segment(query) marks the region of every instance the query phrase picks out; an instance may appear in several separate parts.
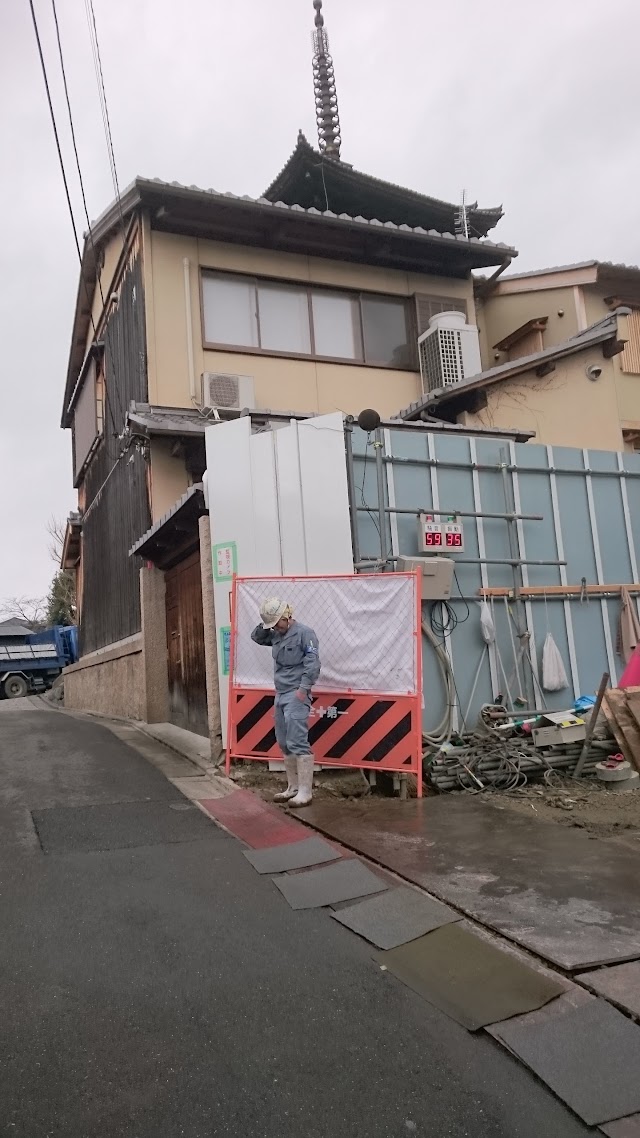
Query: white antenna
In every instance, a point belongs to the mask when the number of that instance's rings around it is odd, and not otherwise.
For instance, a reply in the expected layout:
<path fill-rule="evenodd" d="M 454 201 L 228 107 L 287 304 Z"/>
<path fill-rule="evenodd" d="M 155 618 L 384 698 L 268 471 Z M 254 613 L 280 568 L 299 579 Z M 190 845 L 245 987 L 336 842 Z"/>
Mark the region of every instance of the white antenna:
<path fill-rule="evenodd" d="M 465 189 L 462 189 L 461 203 L 456 216 L 455 225 L 456 234 L 462 236 L 466 239 L 469 239 L 468 213 L 468 209 Z"/>

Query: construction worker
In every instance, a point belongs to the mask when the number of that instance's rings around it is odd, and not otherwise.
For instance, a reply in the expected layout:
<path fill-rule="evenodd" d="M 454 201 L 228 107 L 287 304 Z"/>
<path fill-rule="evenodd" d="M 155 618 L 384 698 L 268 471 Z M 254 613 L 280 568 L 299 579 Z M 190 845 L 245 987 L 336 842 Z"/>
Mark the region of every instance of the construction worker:
<path fill-rule="evenodd" d="M 283 754 L 288 781 L 286 790 L 274 796 L 275 801 L 286 802 L 293 807 L 307 806 L 312 800 L 314 758 L 309 745 L 308 732 L 308 720 L 311 708 L 311 689 L 318 679 L 320 668 L 318 640 L 312 629 L 294 620 L 291 606 L 277 598 L 269 598 L 260 607 L 261 623 L 252 632 L 252 638 L 257 644 L 271 647 L 274 663 L 275 703 L 275 731 L 278 744 Z"/>

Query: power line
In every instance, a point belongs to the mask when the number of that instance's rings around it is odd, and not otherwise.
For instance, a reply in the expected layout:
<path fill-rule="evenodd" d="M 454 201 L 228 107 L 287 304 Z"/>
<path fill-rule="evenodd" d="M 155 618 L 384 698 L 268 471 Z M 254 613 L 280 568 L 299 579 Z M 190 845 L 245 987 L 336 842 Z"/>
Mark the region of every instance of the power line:
<path fill-rule="evenodd" d="M 85 7 L 94 62 L 94 67 L 102 113 L 103 123 L 113 184 L 123 232 L 123 240 L 125 235 L 125 224 L 122 209 L 115 157 L 106 93 L 95 13 L 92 0 L 85 0 Z"/>
<path fill-rule="evenodd" d="M 70 194 L 53 107 L 46 69 L 33 0 L 29 0 L 29 4 L 42 72 L 56 145 L 69 213 L 72 225 L 75 245 L 80 263 L 82 265 L 82 254 L 80 248 Z"/>
<path fill-rule="evenodd" d="M 105 301 L 100 274 L 98 270 L 98 259 L 93 237 L 82 173 L 76 139 L 65 67 L 57 12 L 55 0 L 51 0 L 62 76 L 70 129 L 86 222 L 90 241 L 96 262 L 96 277 L 103 305 Z M 117 434 L 111 401 L 106 396 L 106 383 L 105 385 L 105 402 L 111 417 L 113 432 Z M 90 306 L 90 315 L 95 339 L 97 337 L 97 331 L 91 310 L 92 304 L 87 286 L 87 299 Z M 80 258 L 81 272 L 82 274 L 82 258 Z"/>
<path fill-rule="evenodd" d="M 67 79 L 59 25 L 55 0 L 51 0 L 57 40 L 59 58 L 68 115 L 70 131 L 87 227 L 88 238 L 93 252 L 96 266 L 96 279 L 104 311 L 105 305 L 105 300 L 98 260 L 98 255 L 94 241 L 78 150 Z M 114 436 L 118 436 L 110 391 L 105 379 L 105 401 L 107 412 L 110 416 Z M 116 413 L 124 424 L 124 411 L 120 398 L 117 383 L 113 383 L 117 401 Z M 109 324 L 107 320 L 105 326 L 107 342 L 111 348 Z M 97 340 L 97 330 L 91 311 L 91 321 L 95 337 Z"/>
<path fill-rule="evenodd" d="M 29 0 L 30 9 L 39 58 L 56 146 L 69 214 L 72 226 L 76 250 L 80 267 L 80 275 L 84 285 L 94 335 L 97 339 L 97 331 L 93 317 L 92 308 L 93 299 L 89 292 L 87 283 L 82 274 L 82 254 L 79 243 L 67 176 L 57 126 L 48 77 L 33 0 Z M 105 402 L 111 417 L 114 437 L 118 437 L 112 408 L 105 382 Z M 113 470 L 120 460 L 120 454 L 114 464 Z"/>
<path fill-rule="evenodd" d="M 86 222 L 92 245 L 93 241 L 90 221 L 83 179 L 81 169 L 72 114 L 61 40 L 55 0 L 51 1 L 56 33 L 59 57 L 72 141 L 84 210 Z M 104 303 L 104 298 L 100 284 L 100 290 Z"/>
<path fill-rule="evenodd" d="M 115 156 L 106 92 L 96 19 L 92 0 L 85 0 L 85 8 L 93 59 L 100 106 L 107 149 L 107 154 L 110 168 L 116 203 L 119 215 L 122 234 L 123 252 L 126 248 L 127 238 L 126 225 L 122 208 Z M 120 392 L 116 383 L 115 392 L 119 407 L 119 413 L 124 422 L 125 415 L 120 401 Z"/>

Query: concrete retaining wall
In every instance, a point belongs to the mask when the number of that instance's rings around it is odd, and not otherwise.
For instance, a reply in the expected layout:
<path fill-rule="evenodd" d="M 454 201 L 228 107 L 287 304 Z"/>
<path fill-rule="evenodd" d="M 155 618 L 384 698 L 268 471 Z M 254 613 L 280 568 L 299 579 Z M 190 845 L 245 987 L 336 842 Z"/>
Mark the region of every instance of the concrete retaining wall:
<path fill-rule="evenodd" d="M 84 657 L 64 671 L 64 702 L 67 709 L 91 711 L 105 715 L 144 720 L 146 709 L 145 684 L 142 651 L 142 638 L 140 634 Z"/>

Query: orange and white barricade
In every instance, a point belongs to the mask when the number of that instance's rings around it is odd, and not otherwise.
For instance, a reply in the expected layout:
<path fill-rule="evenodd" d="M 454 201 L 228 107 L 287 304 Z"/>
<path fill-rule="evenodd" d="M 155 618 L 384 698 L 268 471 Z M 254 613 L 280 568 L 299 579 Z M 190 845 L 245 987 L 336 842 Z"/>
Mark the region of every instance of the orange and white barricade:
<path fill-rule="evenodd" d="M 318 639 L 321 664 L 320 678 L 313 689 L 308 738 L 318 765 L 341 766 L 412 774 L 416 778 L 418 798 L 422 796 L 422 666 L 420 577 L 412 572 L 340 576 L 234 577 L 232 593 L 227 763 L 227 774 L 232 759 L 278 760 L 282 757 L 275 738 L 273 664 L 270 650 L 251 641 L 251 632 L 259 621 L 259 606 L 268 597 L 276 595 L 291 604 L 296 619 L 313 629 Z"/>

